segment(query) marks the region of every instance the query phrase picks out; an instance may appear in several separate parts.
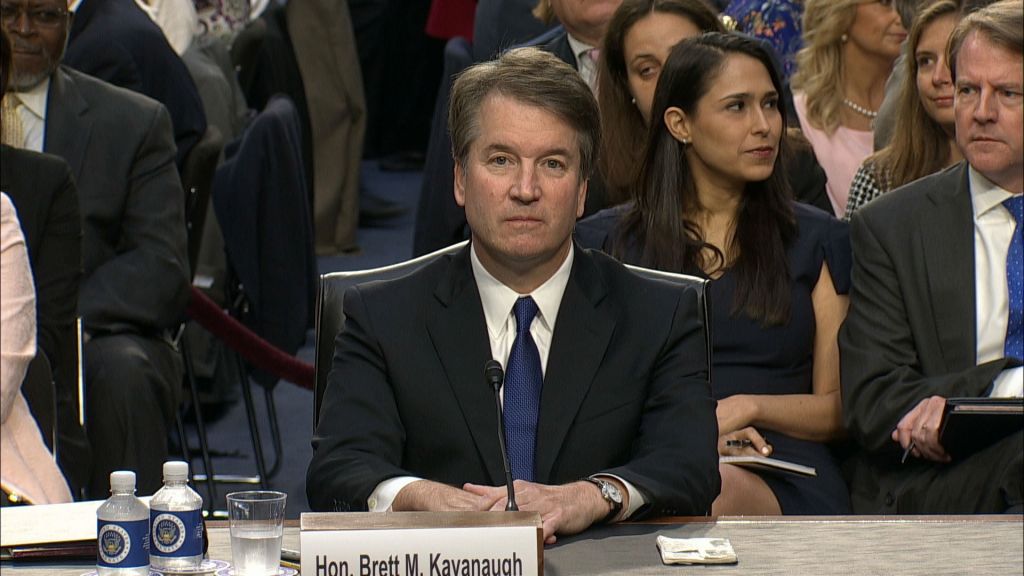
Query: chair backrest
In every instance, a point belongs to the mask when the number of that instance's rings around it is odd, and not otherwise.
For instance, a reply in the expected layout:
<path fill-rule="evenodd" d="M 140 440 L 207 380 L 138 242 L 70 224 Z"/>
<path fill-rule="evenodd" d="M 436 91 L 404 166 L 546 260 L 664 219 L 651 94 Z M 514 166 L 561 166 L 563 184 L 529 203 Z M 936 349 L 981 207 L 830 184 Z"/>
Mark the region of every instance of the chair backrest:
<path fill-rule="evenodd" d="M 283 96 L 274 96 L 251 123 L 240 140 L 228 146 L 226 159 L 216 170 L 213 187 L 213 206 L 222 235 L 229 272 L 235 280 L 229 280 L 229 302 L 241 321 L 252 331 L 288 355 L 294 355 L 305 343 L 314 308 L 318 278 L 309 203 L 306 194 L 306 175 L 301 156 L 301 121 L 292 100 Z M 254 370 L 251 375 L 257 382 L 268 387 L 276 384 L 278 377 L 261 370 Z M 230 293 L 240 285 L 241 291 Z"/>
<path fill-rule="evenodd" d="M 412 273 L 440 257 L 461 250 L 469 241 L 464 241 L 414 259 L 389 266 L 367 270 L 345 271 L 320 275 L 315 317 L 315 384 L 313 414 L 313 432 L 318 424 L 320 409 L 333 359 L 334 343 L 344 324 L 343 295 L 349 287 L 367 282 L 393 279 Z M 641 276 L 695 289 L 700 313 L 701 326 L 705 343 L 709 382 L 711 371 L 711 338 L 710 307 L 707 290 L 708 280 L 693 276 L 659 271 L 633 266 L 626 267 Z"/>
<path fill-rule="evenodd" d="M 267 33 L 265 21 L 258 18 L 249 22 L 238 34 L 230 47 L 231 59 L 237 73 L 248 73 L 255 65 L 261 47 Z"/>
<path fill-rule="evenodd" d="M 56 431 L 57 422 L 56 417 L 56 389 L 50 364 L 45 354 L 39 352 L 30 362 L 22 383 L 21 392 L 42 434 L 45 444 L 50 451 L 55 453 Z"/>
<path fill-rule="evenodd" d="M 709 382 L 711 381 L 712 365 L 712 339 L 711 308 L 708 290 L 709 280 L 694 276 L 651 269 L 630 265 L 625 266 L 635 273 L 646 278 L 655 279 L 670 282 L 682 286 L 692 288 L 696 291 L 699 311 L 705 343 Z"/>
<path fill-rule="evenodd" d="M 214 176 L 219 157 L 224 144 L 219 130 L 213 126 L 209 126 L 200 141 L 190 150 L 184 161 L 181 172 L 181 180 L 185 195 L 185 209 L 188 245 L 188 252 L 191 274 L 194 275 L 211 194 Z"/>
<path fill-rule="evenodd" d="M 464 241 L 414 259 L 379 268 L 365 270 L 345 271 L 324 274 L 320 276 L 315 312 L 315 385 L 313 421 L 313 430 L 317 426 L 322 398 L 327 386 L 327 379 L 333 361 L 334 343 L 344 324 L 343 299 L 345 291 L 351 286 L 373 281 L 394 279 L 407 275 L 425 266 L 440 257 L 457 252 L 463 248 L 469 241 Z"/>

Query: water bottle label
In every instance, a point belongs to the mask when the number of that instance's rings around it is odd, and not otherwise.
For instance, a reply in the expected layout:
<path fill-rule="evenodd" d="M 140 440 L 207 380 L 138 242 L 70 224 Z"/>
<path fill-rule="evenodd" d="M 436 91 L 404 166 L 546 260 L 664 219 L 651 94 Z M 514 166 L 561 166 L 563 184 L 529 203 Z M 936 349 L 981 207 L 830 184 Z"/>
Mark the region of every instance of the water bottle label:
<path fill-rule="evenodd" d="M 201 510 L 179 512 L 151 510 L 152 540 L 152 555 L 164 557 L 189 557 L 201 555 L 203 546 L 202 535 L 203 525 L 202 521 Z"/>
<path fill-rule="evenodd" d="M 150 549 L 149 534 L 149 519 L 144 520 L 115 522 L 102 520 L 97 520 L 98 532 L 98 542 L 97 565 L 102 567 L 125 568 L 148 566 Z"/>

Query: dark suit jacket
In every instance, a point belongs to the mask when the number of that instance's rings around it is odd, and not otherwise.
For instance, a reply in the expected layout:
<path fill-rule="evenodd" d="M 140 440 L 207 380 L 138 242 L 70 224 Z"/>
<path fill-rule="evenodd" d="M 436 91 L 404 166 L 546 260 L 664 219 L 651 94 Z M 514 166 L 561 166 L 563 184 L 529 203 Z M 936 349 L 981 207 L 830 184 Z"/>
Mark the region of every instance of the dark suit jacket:
<path fill-rule="evenodd" d="M 484 61 L 492 59 L 508 48 L 544 33 L 549 26 L 544 24 L 532 15 L 532 11 L 536 5 L 535 0 L 478 0 L 475 14 L 472 42 L 473 57 L 475 61 Z"/>
<path fill-rule="evenodd" d="M 976 329 L 973 214 L 966 161 L 893 191 L 856 213 L 850 223 L 854 255 L 851 306 L 839 336 L 844 416 L 848 430 L 878 468 L 882 490 L 877 497 L 898 486 L 910 466 L 899 466 L 900 446 L 889 437 L 903 415 L 926 397 L 980 397 L 1007 363 L 1006 358 L 976 365 Z"/>
<path fill-rule="evenodd" d="M 51 369 L 42 381 L 26 378 L 26 398 L 36 416 L 51 414 L 58 426 L 60 439 L 57 454 L 73 487 L 84 483 L 83 469 L 67 465 L 77 454 L 84 458 L 89 454 L 84 432 L 77 424 L 77 410 L 72 400 L 77 389 L 77 364 L 78 358 L 75 320 L 82 272 L 82 228 L 77 191 L 68 164 L 58 157 L 0 145 L 0 189 L 8 193 L 18 212 L 19 221 L 25 237 L 36 290 L 37 330 L 38 349 Z M 52 404 L 48 409 L 38 402 L 52 402 L 55 387 L 57 401 L 62 408 L 54 416 Z M 45 390 L 44 395 L 39 397 L 39 390 Z"/>
<path fill-rule="evenodd" d="M 719 490 L 716 411 L 707 380 L 708 370 L 695 296 L 674 285 L 639 278 L 605 255 L 577 249 L 552 340 L 541 400 L 535 467 L 537 483 L 564 484 L 601 471 L 619 475 L 643 492 L 650 506 L 642 512 L 657 515 L 705 515 Z M 314 510 L 366 510 L 368 496 L 381 481 L 397 476 L 412 475 L 460 486 L 464 481 L 498 486 L 504 483 L 493 394 L 483 378 L 483 366 L 492 356 L 483 312 L 467 249 L 398 280 L 353 287 L 345 294 L 345 326 L 337 341 L 335 356 L 314 441 L 314 456 L 307 475 L 307 495 Z"/>
<path fill-rule="evenodd" d="M 62 363 L 70 351 L 65 349 L 74 326 L 82 267 L 81 262 L 81 224 L 77 191 L 68 164 L 55 156 L 0 145 L 0 189 L 9 195 L 18 213 L 18 218 L 26 240 L 36 293 L 38 347 L 46 356 L 55 373 L 73 368 Z"/>
<path fill-rule="evenodd" d="M 306 180 L 302 165 L 300 121 L 295 107 L 288 98 L 280 96 L 271 100 L 240 139 L 225 149 L 226 161 L 217 169 L 213 186 L 213 203 L 231 264 L 244 287 L 249 303 L 249 311 L 242 319 L 252 330 L 288 354 L 293 354 L 305 343 L 309 314 L 315 299 L 317 266 L 314 254 L 309 204 L 304 193 Z M 255 378 L 268 386 L 278 379 L 258 371 Z"/>
<path fill-rule="evenodd" d="M 162 103 L 170 112 L 177 149 L 177 162 L 181 166 L 186 155 L 206 131 L 206 119 L 197 89 L 183 62 L 174 51 L 157 25 L 131 0 L 84 0 L 75 12 L 63 61 L 65 65 L 118 86 L 146 95 Z"/>
<path fill-rule="evenodd" d="M 51 77 L 44 140 L 44 151 L 61 157 L 69 163 L 78 188 L 83 234 L 83 276 L 78 307 L 87 331 L 153 334 L 179 324 L 188 296 L 187 240 L 184 219 L 184 195 L 174 161 L 175 150 L 170 120 L 164 107 L 149 98 L 108 84 L 63 66 Z"/>

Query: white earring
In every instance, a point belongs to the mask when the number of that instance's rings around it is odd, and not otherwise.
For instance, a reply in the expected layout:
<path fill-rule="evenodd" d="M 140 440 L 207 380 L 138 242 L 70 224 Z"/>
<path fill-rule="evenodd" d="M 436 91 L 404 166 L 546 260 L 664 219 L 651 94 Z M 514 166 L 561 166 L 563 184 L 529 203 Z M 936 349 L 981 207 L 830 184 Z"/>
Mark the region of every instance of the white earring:
<path fill-rule="evenodd" d="M 636 98 L 634 97 L 632 98 L 631 99 L 631 103 L 634 105 L 636 105 Z"/>
<path fill-rule="evenodd" d="M 847 43 L 849 39 L 849 38 L 848 34 L 844 33 L 845 34 L 842 34 L 840 39 L 842 43 Z"/>
<path fill-rule="evenodd" d="M 681 143 L 685 146 L 690 144 L 690 140 L 686 138 L 682 138 L 681 141 Z"/>

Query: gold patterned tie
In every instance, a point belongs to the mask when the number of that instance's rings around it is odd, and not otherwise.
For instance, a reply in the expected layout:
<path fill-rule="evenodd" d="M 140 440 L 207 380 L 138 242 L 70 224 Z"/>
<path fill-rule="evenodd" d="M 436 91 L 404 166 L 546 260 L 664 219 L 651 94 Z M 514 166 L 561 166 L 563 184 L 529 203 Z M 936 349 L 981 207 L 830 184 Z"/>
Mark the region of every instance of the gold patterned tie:
<path fill-rule="evenodd" d="M 0 102 L 0 142 L 10 146 L 20 148 L 24 146 L 24 131 L 20 115 L 18 110 L 22 105 L 21 101 L 13 94 L 7 94 Z"/>

